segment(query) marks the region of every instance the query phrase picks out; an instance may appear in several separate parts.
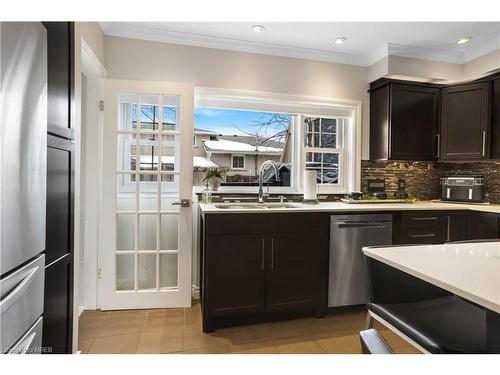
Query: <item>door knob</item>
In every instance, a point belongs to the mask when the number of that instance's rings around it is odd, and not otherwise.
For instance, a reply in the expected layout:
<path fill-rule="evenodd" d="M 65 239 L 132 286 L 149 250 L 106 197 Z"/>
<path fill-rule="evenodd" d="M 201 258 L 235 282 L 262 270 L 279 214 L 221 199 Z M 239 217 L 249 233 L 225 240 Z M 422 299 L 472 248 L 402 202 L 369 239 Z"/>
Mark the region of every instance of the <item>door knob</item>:
<path fill-rule="evenodd" d="M 183 207 L 190 207 L 190 200 L 188 199 L 182 199 L 179 201 L 170 203 L 173 205 L 175 205 Z"/>

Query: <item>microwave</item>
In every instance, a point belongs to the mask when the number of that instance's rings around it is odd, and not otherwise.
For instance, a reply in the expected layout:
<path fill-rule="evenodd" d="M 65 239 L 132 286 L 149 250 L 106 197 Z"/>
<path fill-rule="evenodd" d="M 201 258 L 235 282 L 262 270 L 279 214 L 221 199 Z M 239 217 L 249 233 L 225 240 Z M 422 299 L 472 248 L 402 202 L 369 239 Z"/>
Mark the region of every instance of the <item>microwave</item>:
<path fill-rule="evenodd" d="M 459 177 L 456 176 L 452 177 L 447 177 L 441 178 L 441 200 L 448 201 L 471 202 L 484 202 L 484 187 L 483 182 L 484 180 L 482 176 L 468 177 Z"/>

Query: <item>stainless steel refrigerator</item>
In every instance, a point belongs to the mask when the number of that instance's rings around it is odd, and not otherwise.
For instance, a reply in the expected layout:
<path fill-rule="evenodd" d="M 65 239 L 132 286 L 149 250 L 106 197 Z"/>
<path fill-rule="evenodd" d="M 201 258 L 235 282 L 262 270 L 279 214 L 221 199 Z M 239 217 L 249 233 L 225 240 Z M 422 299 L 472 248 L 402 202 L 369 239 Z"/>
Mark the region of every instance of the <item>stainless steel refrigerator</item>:
<path fill-rule="evenodd" d="M 0 353 L 38 353 L 42 350 L 41 343 L 43 320 L 45 249 L 46 213 L 47 139 L 47 39 L 46 30 L 41 23 L 0 22 L 0 213 Z"/>

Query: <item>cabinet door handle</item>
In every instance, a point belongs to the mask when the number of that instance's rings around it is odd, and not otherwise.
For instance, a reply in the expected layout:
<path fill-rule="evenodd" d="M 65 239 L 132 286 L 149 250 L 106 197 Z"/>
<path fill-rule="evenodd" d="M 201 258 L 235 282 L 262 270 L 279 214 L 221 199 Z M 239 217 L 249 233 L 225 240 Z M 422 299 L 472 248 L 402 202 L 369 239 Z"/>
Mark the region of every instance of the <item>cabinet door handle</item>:
<path fill-rule="evenodd" d="M 274 238 L 272 238 L 271 241 L 271 269 L 274 269 Z"/>
<path fill-rule="evenodd" d="M 437 217 L 414 217 L 413 220 L 418 221 L 435 220 L 437 220 Z"/>
<path fill-rule="evenodd" d="M 486 150 L 486 131 L 483 131 L 482 134 L 482 156 L 485 156 Z"/>
<path fill-rule="evenodd" d="M 410 235 L 410 237 L 414 238 L 418 238 L 433 237 L 436 235 L 434 234 L 417 234 L 413 235 Z"/>
<path fill-rule="evenodd" d="M 437 140 L 437 151 L 435 157 L 439 158 L 440 154 L 440 134 L 436 134 Z"/>
<path fill-rule="evenodd" d="M 451 220 L 450 216 L 447 216 L 447 238 L 446 242 L 450 242 L 450 224 Z"/>
<path fill-rule="evenodd" d="M 266 239 L 262 238 L 261 245 L 261 270 L 264 270 L 265 262 L 265 240 Z"/>

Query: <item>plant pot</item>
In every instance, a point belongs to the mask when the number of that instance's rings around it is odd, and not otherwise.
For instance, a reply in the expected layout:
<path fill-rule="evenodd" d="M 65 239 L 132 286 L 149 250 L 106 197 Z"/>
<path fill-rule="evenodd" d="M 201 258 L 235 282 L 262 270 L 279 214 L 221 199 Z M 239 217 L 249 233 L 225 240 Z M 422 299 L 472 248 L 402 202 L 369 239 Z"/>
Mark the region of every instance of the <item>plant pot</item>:
<path fill-rule="evenodd" d="M 220 185 L 221 181 L 219 178 L 211 178 L 209 182 L 210 186 L 210 189 L 213 191 L 217 191 Z"/>

